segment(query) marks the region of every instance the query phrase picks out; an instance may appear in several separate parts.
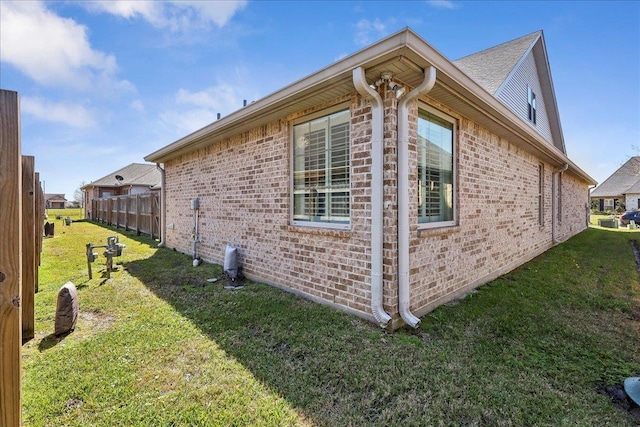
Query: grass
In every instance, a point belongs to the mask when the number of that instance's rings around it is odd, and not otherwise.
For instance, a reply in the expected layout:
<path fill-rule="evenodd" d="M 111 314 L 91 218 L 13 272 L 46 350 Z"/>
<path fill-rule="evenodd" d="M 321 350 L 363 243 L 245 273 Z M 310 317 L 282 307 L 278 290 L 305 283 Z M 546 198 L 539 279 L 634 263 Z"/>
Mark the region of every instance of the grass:
<path fill-rule="evenodd" d="M 605 386 L 618 384 L 626 377 L 640 375 L 640 293 L 638 272 L 628 234 L 593 227 L 457 302 L 443 306 L 426 316 L 418 330 L 403 329 L 390 334 L 367 322 L 293 296 L 266 285 L 249 283 L 239 290 L 224 290 L 220 266 L 207 264 L 194 268 L 188 256 L 155 247 L 157 242 L 128 233 L 118 233 L 121 243 L 128 245 L 109 280 L 104 278 L 104 256 L 93 265 L 94 279 L 87 280 L 85 243 L 103 244 L 118 231 L 87 222 L 74 222 L 70 227 L 56 227 L 56 237 L 45 240 L 39 292 L 36 296 L 36 337 L 23 346 L 23 423 L 28 426 L 189 426 L 564 426 L 635 426 L 629 414 L 616 407 L 600 390 Z M 52 335 L 58 288 L 70 279 L 79 290 L 80 317 L 75 331 L 61 340 Z"/>

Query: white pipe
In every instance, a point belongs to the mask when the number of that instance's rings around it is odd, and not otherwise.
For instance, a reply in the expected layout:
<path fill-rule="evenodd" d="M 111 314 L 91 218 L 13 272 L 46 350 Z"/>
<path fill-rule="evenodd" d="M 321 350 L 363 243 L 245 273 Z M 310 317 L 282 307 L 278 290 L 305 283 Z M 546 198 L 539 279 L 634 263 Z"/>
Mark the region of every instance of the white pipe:
<path fill-rule="evenodd" d="M 161 186 L 160 215 L 161 219 L 160 224 L 160 242 L 157 247 L 164 247 L 166 244 L 166 206 L 165 202 L 166 198 L 166 185 L 165 170 L 160 165 L 160 163 L 156 163 L 156 167 L 160 170 L 161 176 Z"/>
<path fill-rule="evenodd" d="M 557 182 L 559 175 L 566 171 L 570 165 L 566 164 L 560 167 L 555 170 L 552 176 L 552 244 L 558 244 L 557 233 L 557 212 L 558 208 L 557 191 Z"/>
<path fill-rule="evenodd" d="M 193 251 L 193 259 L 196 260 L 198 259 L 197 246 L 199 242 L 199 230 L 198 226 L 199 220 L 199 208 L 194 209 L 194 230 Z"/>
<path fill-rule="evenodd" d="M 420 96 L 429 92 L 433 87 L 436 81 L 436 70 L 432 65 L 424 70 L 425 78 L 421 84 L 403 97 L 400 101 L 398 107 L 398 229 L 398 287 L 399 309 L 400 314 L 405 323 L 414 328 L 418 327 L 421 320 L 410 311 L 410 296 L 409 259 L 410 226 L 409 167 L 409 103 Z"/>
<path fill-rule="evenodd" d="M 391 320 L 391 316 L 384 310 L 383 303 L 383 201 L 384 176 L 383 161 L 384 148 L 383 144 L 384 132 L 384 118 L 382 98 L 378 92 L 372 89 L 366 81 L 363 67 L 354 68 L 352 73 L 354 86 L 360 95 L 370 100 L 372 105 L 371 162 L 371 307 L 373 315 L 381 327 L 386 327 Z"/>

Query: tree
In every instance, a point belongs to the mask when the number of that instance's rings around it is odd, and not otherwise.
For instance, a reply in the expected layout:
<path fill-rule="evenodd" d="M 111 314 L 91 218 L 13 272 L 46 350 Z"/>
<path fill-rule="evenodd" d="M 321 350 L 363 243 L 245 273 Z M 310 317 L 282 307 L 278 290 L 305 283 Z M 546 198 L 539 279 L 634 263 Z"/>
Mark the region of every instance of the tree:
<path fill-rule="evenodd" d="M 80 189 L 87 183 L 84 181 L 82 181 L 79 188 L 76 189 L 74 193 L 73 200 L 74 204 L 80 207 L 84 207 L 84 194 L 82 190 Z"/>

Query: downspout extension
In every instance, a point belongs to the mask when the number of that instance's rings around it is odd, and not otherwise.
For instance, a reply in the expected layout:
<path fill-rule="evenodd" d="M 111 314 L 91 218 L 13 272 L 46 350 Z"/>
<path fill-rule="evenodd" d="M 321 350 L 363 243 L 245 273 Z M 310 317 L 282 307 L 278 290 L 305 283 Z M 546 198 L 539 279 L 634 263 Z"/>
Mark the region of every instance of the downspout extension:
<path fill-rule="evenodd" d="M 384 207 L 383 202 L 384 174 L 383 163 L 384 145 L 383 147 L 384 127 L 383 102 L 379 93 L 372 89 L 366 81 L 363 67 L 356 67 L 352 73 L 354 86 L 359 94 L 365 98 L 371 100 L 372 122 L 371 147 L 371 156 L 372 160 L 371 167 L 371 309 L 374 317 L 382 328 L 386 328 L 391 320 L 391 316 L 383 308 L 383 211 Z"/>
<path fill-rule="evenodd" d="M 567 170 L 569 166 L 568 164 L 564 164 L 564 165 L 558 168 L 553 172 L 552 181 L 552 242 L 554 245 L 560 242 L 557 240 L 557 218 L 558 202 L 556 193 L 557 191 L 557 182 L 558 176 Z"/>
<path fill-rule="evenodd" d="M 160 165 L 160 163 L 156 163 L 156 167 L 157 167 L 161 174 L 161 188 L 160 215 L 161 219 L 160 224 L 160 241 L 158 247 L 166 247 L 166 207 L 165 203 L 166 197 L 166 186 L 165 171 Z"/>
<path fill-rule="evenodd" d="M 409 103 L 420 96 L 429 92 L 433 87 L 436 81 L 436 70 L 432 65 L 424 70 L 425 78 L 421 84 L 403 97 L 400 101 L 398 107 L 398 239 L 398 284 L 399 312 L 404 322 L 413 328 L 417 328 L 421 320 L 411 312 L 410 307 L 409 253 L 410 230 L 409 219 L 410 215 L 409 206 L 410 199 L 409 194 Z"/>

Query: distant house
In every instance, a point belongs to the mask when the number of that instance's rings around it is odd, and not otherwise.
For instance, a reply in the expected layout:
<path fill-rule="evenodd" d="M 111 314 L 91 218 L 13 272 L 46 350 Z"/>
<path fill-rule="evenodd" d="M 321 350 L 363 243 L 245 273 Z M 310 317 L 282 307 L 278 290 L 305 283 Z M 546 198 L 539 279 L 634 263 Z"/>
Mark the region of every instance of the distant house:
<path fill-rule="evenodd" d="M 541 30 L 457 61 L 449 60 L 410 29 L 405 29 L 334 63 L 146 156 L 145 160 L 161 164 L 165 173 L 163 243 L 168 247 L 221 264 L 227 243 L 236 247 L 246 276 L 371 320 L 391 330 L 406 324 L 416 327 L 425 313 L 507 272 L 588 227 L 589 186 L 596 182 L 567 157 L 543 35 Z"/>
<path fill-rule="evenodd" d="M 45 194 L 45 209 L 64 209 L 67 201 L 64 194 Z"/>
<path fill-rule="evenodd" d="M 591 191 L 590 195 L 592 202 L 595 202 L 597 211 L 613 211 L 623 202 L 625 210 L 634 210 L 640 208 L 640 156 L 635 156 L 630 159 L 597 187 Z"/>
<path fill-rule="evenodd" d="M 156 165 L 147 163 L 134 163 L 129 165 L 81 187 L 84 194 L 85 218 L 92 218 L 91 211 L 93 199 L 104 199 L 116 196 L 141 194 L 153 191 L 159 191 L 161 184 L 161 174 Z"/>

